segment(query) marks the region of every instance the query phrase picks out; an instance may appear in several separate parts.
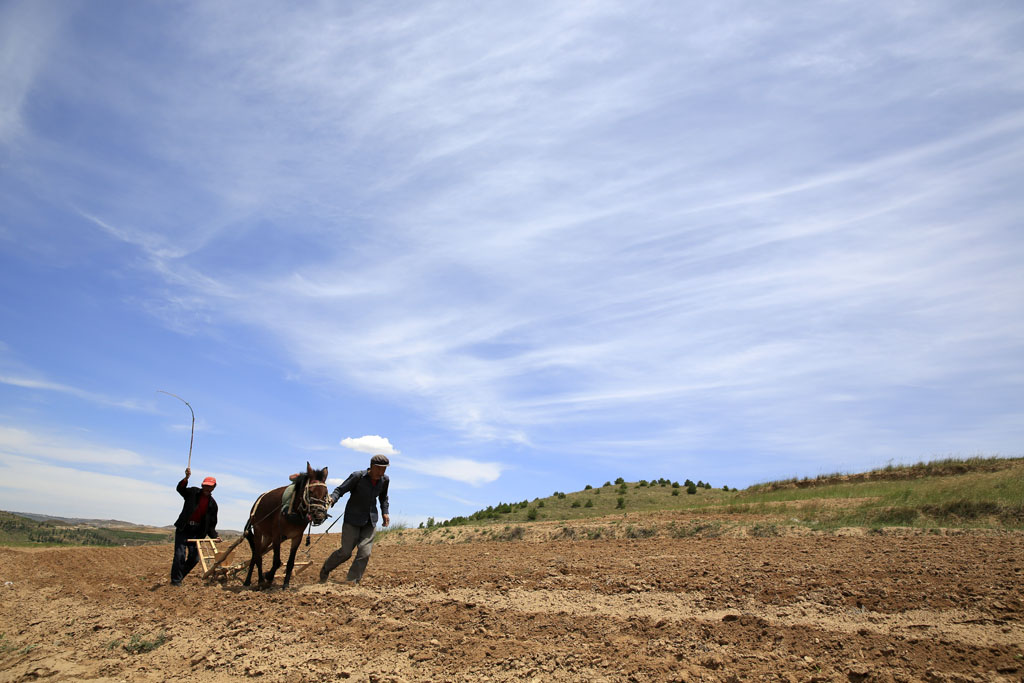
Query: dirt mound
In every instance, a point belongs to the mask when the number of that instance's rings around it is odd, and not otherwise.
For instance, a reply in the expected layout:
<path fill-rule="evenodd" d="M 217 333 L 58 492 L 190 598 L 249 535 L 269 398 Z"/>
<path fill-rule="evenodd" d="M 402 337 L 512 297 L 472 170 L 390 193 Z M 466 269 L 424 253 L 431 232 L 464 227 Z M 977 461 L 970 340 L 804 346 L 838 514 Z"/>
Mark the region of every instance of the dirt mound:
<path fill-rule="evenodd" d="M 180 589 L 168 585 L 171 545 L 125 548 L 0 549 L 0 680 L 226 680 L 246 678 L 268 681 L 602 680 L 1021 681 L 1024 676 L 1024 535 L 1016 533 L 959 535 L 886 535 L 670 537 L 519 541 L 480 540 L 439 544 L 400 542 L 398 534 L 377 544 L 363 584 L 315 583 L 319 565 L 340 540 L 333 535 L 311 547 L 311 565 L 294 576 L 292 590 L 252 591 L 235 580 L 206 586 L 194 573 Z M 247 559 L 244 544 L 232 560 Z"/>

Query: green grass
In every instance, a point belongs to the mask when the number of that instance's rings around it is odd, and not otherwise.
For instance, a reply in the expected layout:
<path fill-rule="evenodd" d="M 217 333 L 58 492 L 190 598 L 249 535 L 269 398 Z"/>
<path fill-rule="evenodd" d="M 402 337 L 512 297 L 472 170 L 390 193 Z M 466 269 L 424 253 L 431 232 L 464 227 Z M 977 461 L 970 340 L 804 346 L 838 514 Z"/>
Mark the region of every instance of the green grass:
<path fill-rule="evenodd" d="M 159 647 L 167 641 L 166 633 L 162 631 L 150 637 L 143 637 L 137 634 L 133 634 L 130 638 L 128 642 L 123 645 L 124 650 L 130 654 L 139 654 L 149 652 Z"/>
<path fill-rule="evenodd" d="M 529 503 L 494 506 L 488 517 L 463 521 L 470 524 L 528 524 L 532 521 L 569 521 L 635 513 L 673 511 L 701 515 L 729 515 L 759 519 L 755 535 L 775 536 L 779 522 L 817 528 L 902 526 L 1024 529 L 1024 458 L 970 458 L 940 460 L 908 466 L 891 466 L 865 473 L 825 475 L 812 479 L 778 481 L 752 486 L 742 491 L 697 487 L 693 495 L 673 495 L 673 485 L 640 485 L 640 481 L 611 484 L 570 493 L 562 492 Z M 619 497 L 624 502 L 621 508 L 616 507 Z"/>
<path fill-rule="evenodd" d="M 374 542 L 379 542 L 385 539 L 394 532 L 402 531 L 408 528 L 407 524 L 392 521 L 388 527 L 382 527 L 378 528 L 374 535 Z"/>
<path fill-rule="evenodd" d="M 993 459 L 947 460 L 899 468 L 888 468 L 863 475 L 835 475 L 831 480 L 821 480 L 812 486 L 783 488 L 774 486 L 752 487 L 736 497 L 733 513 L 771 514 L 773 509 L 822 527 L 855 526 L 938 526 L 1024 529 L 1024 459 L 1013 459 Z"/>

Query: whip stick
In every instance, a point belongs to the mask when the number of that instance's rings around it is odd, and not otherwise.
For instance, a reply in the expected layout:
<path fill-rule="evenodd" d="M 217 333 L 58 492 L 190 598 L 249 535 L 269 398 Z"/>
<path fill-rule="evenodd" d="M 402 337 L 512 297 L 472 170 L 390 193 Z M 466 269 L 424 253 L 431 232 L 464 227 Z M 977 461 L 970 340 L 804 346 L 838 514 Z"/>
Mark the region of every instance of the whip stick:
<path fill-rule="evenodd" d="M 190 404 L 182 398 L 173 393 L 162 390 L 156 390 L 160 393 L 163 393 L 178 399 L 184 403 L 189 409 L 192 416 L 192 423 L 187 467 L 190 469 L 191 456 L 194 436 L 194 427 L 195 419 L 194 412 Z"/>

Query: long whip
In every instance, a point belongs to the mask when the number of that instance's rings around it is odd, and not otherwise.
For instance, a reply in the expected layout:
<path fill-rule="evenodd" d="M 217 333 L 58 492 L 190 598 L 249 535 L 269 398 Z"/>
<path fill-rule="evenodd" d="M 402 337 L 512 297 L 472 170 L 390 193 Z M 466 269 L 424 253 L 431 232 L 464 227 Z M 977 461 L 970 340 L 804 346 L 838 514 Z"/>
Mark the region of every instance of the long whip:
<path fill-rule="evenodd" d="M 162 390 L 157 390 L 158 393 L 163 393 L 178 399 L 184 403 L 189 409 L 192 416 L 192 423 L 187 467 L 190 469 L 191 456 L 194 437 L 194 429 L 195 419 L 194 412 L 190 404 L 182 398 L 173 393 Z"/>

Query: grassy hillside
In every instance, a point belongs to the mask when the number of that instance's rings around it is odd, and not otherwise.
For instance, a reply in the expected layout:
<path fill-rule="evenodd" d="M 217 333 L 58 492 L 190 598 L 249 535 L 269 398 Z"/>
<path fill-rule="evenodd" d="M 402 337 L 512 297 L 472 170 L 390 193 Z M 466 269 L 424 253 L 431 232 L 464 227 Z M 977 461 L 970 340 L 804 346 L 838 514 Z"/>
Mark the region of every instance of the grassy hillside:
<path fill-rule="evenodd" d="M 38 521 L 7 512 L 0 511 L 0 545 L 15 546 L 39 546 L 84 545 L 107 546 L 138 545 L 157 543 L 167 543 L 173 541 L 173 533 L 164 530 L 140 531 L 60 524 L 49 521 Z"/>
<path fill-rule="evenodd" d="M 495 505 L 466 517 L 444 521 L 437 526 L 458 526 L 466 524 L 527 523 L 532 521 L 577 520 L 627 513 L 669 511 L 712 516 L 727 515 L 741 523 L 744 517 L 759 521 L 766 518 L 815 528 L 904 526 L 921 527 L 959 527 L 1024 529 L 1024 458 L 973 458 L 944 460 L 854 474 L 837 474 L 808 479 L 770 482 L 739 491 L 678 485 L 668 481 L 611 483 L 571 493 L 557 493 L 545 498 Z"/>

